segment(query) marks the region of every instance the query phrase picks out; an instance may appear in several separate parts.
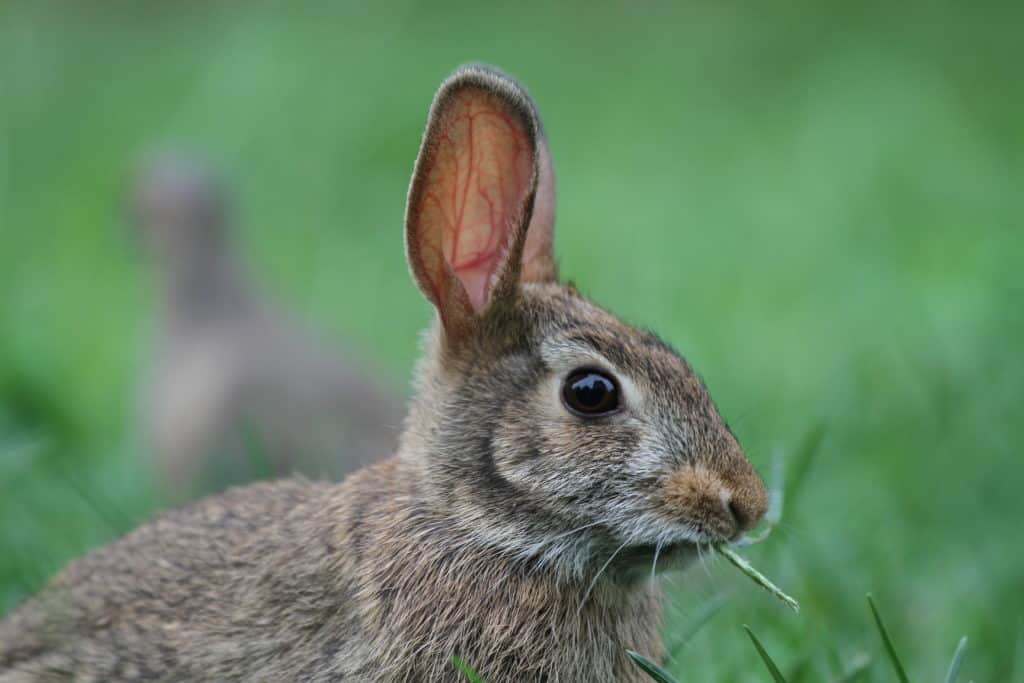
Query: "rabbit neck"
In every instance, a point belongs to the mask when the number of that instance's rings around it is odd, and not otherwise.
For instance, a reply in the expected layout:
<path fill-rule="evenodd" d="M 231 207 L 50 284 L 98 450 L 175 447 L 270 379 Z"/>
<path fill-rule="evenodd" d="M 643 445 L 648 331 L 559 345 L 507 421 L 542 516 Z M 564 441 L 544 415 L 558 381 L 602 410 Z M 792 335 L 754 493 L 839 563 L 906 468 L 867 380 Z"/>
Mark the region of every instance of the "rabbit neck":
<path fill-rule="evenodd" d="M 474 416 L 454 408 L 466 400 L 457 396 L 477 360 L 445 356 L 441 329 L 436 322 L 424 338 L 424 354 L 417 371 L 416 394 L 396 459 L 363 472 L 346 483 L 358 498 L 360 490 L 373 492 L 375 512 L 355 515 L 362 529 L 349 533 L 363 539 L 361 546 L 374 548 L 354 571 L 356 576 L 375 585 L 372 602 L 386 598 L 387 608 L 367 603 L 363 609 L 379 618 L 366 625 L 374 642 L 383 643 L 379 664 L 395 663 L 397 680 L 449 680 L 453 653 L 479 669 L 485 680 L 643 680 L 625 652 L 628 647 L 656 657 L 660 654 L 658 596 L 653 583 L 625 579 L 584 553 L 589 549 L 565 543 L 565 534 L 553 534 L 550 514 L 530 508 L 531 503 L 513 491 L 495 490 L 504 483 L 499 473 L 487 470 L 486 433 L 498 417 Z"/>
<path fill-rule="evenodd" d="M 212 315 L 219 317 L 242 310 L 248 301 L 247 288 L 234 263 L 220 250 L 213 249 L 206 253 L 193 255 L 195 258 L 182 258 L 168 259 L 159 270 L 159 285 L 162 295 L 165 312 L 172 320 L 187 321 L 207 318 Z"/>
<path fill-rule="evenodd" d="M 602 577 L 592 583 L 593 572 L 572 578 L 552 566 L 538 567 L 483 543 L 463 525 L 454 525 L 449 517 L 436 514 L 417 490 L 416 477 L 404 469 L 404 462 L 397 459 L 367 469 L 346 482 L 352 513 L 346 516 L 353 526 L 341 532 L 348 538 L 359 538 L 362 551 L 350 569 L 361 586 L 355 597 L 365 640 L 379 645 L 373 656 L 380 669 L 394 672 L 397 680 L 455 680 L 449 657 L 456 654 L 479 670 L 486 680 L 643 680 L 625 653 L 628 647 L 657 658 L 662 653 L 658 631 L 660 616 L 656 586 L 646 582 L 625 583 Z"/>

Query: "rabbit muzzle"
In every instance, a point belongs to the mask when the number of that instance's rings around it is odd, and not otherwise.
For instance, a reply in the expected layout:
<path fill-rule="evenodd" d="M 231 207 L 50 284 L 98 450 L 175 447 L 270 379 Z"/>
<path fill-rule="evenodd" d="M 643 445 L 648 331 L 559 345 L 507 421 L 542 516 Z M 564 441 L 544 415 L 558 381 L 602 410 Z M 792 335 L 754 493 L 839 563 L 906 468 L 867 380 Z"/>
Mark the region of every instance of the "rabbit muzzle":
<path fill-rule="evenodd" d="M 715 543 L 732 541 L 755 526 L 765 514 L 767 507 L 767 493 L 764 483 L 746 460 L 734 461 L 734 466 L 723 473 L 702 465 L 688 465 L 672 473 L 664 483 L 661 493 L 662 513 L 677 521 L 699 537 L 698 542 Z"/>

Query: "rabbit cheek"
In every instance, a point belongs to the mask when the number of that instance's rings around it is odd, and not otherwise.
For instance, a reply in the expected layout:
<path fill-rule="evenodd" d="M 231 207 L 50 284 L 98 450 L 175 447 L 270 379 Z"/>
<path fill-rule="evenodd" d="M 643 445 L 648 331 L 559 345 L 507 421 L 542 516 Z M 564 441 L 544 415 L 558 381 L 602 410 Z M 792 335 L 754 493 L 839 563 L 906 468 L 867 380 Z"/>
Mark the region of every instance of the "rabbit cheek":
<path fill-rule="evenodd" d="M 620 478 L 624 487 L 629 477 L 627 463 L 636 451 L 640 440 L 639 432 L 626 421 L 604 424 L 585 423 L 566 413 L 560 405 L 543 403 L 545 391 L 541 390 L 525 401 L 508 407 L 496 433 L 496 465 L 499 472 L 519 489 L 531 492 L 549 506 L 595 507 L 603 510 L 620 488 L 613 479 Z"/>

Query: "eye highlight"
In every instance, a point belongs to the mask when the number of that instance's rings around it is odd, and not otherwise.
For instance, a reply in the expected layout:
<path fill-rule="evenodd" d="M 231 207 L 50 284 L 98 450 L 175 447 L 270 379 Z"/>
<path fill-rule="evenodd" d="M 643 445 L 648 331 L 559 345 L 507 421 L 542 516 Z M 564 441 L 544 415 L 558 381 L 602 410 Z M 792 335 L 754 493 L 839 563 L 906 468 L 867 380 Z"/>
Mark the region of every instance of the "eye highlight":
<path fill-rule="evenodd" d="M 617 382 L 609 374 L 593 368 L 579 368 L 570 373 L 562 386 L 562 400 L 570 412 L 582 417 L 595 417 L 607 415 L 619 408 L 620 394 Z"/>

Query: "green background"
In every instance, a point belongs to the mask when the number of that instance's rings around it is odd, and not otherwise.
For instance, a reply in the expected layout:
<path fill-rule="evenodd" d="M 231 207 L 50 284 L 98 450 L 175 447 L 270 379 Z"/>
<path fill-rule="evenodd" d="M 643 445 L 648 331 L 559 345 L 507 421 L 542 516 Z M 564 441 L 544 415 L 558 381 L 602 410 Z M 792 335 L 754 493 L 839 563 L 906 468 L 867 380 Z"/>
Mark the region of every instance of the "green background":
<path fill-rule="evenodd" d="M 767 473 L 774 453 L 792 454 L 819 432 L 821 445 L 772 539 L 746 554 L 803 604 L 794 616 L 719 559 L 668 580 L 666 639 L 680 638 L 719 593 L 729 600 L 669 663 L 683 681 L 763 681 L 768 675 L 739 625 L 749 623 L 792 680 L 826 681 L 864 652 L 873 662 L 861 680 L 893 680 L 863 598 L 873 592 L 913 679 L 939 681 L 959 636 L 971 638 L 962 681 L 1024 681 L 1023 407 L 1024 93 L 1021 3 L 847 3 L 515 3 L 502 8 L 412 1 L 387 5 L 213 3 L 7 2 L 0 5 L 0 613 L 10 607 L 70 558 L 127 530 L 159 506 L 135 424 L 139 375 L 151 338 L 155 294 L 149 270 L 123 220 L 124 183 L 140 152 L 165 142 L 184 143 L 214 160 L 234 190 L 240 255 L 264 289 L 331 335 L 372 353 L 399 387 L 406 382 L 429 310 L 409 280 L 400 244 L 404 196 L 427 107 L 439 80 L 462 61 L 491 61 L 527 84 L 543 114 L 559 177 L 557 249 L 564 274 L 588 294 L 632 322 L 651 327 L 679 348 L 700 372 L 756 465 Z"/>

